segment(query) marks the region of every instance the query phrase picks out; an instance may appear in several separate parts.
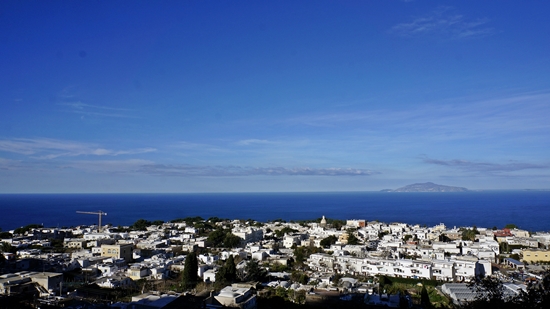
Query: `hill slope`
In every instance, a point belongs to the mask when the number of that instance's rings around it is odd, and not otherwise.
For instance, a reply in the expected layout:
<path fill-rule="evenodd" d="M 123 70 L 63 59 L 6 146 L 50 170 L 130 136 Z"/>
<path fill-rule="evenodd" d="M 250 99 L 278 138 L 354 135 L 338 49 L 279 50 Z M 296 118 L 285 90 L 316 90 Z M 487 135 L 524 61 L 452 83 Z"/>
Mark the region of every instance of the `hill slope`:
<path fill-rule="evenodd" d="M 464 192 L 468 191 L 468 189 L 461 187 L 448 186 L 435 184 L 431 182 L 427 182 L 425 183 L 417 183 L 405 186 L 394 190 L 390 189 L 385 189 L 381 191 L 385 192 Z"/>

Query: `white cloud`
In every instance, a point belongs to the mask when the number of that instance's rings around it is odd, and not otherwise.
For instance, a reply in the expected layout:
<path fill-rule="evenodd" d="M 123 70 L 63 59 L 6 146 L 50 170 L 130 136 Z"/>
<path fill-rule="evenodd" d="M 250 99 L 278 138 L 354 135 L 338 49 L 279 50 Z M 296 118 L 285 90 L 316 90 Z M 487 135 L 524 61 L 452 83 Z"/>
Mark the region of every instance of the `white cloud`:
<path fill-rule="evenodd" d="M 153 164 L 142 166 L 139 171 L 143 173 L 161 176 L 252 176 L 256 175 L 273 176 L 363 176 L 367 176 L 379 174 L 379 172 L 365 169 L 349 168 L 319 168 L 299 167 L 295 168 L 279 167 L 252 167 L 230 166 L 198 166 L 181 164 L 177 165 Z"/>
<path fill-rule="evenodd" d="M 467 18 L 460 14 L 457 14 L 453 8 L 449 7 L 441 7 L 424 16 L 415 18 L 411 21 L 398 24 L 392 27 L 388 32 L 404 36 L 439 35 L 451 38 L 457 38 L 478 37 L 490 35 L 494 33 L 494 29 L 487 26 L 489 20 L 485 18 L 481 18 L 473 20 Z"/>
<path fill-rule="evenodd" d="M 195 143 L 183 141 L 179 141 L 169 146 L 169 148 L 178 150 L 182 150 L 188 153 L 197 153 L 195 152 L 204 153 L 226 153 L 231 152 L 229 149 L 215 145 L 203 143 Z"/>
<path fill-rule="evenodd" d="M 104 117 L 123 118 L 132 118 L 137 119 L 142 117 L 136 116 L 123 114 L 117 113 L 110 113 L 100 112 L 86 111 L 76 110 L 72 110 L 68 112 L 70 112 L 76 114 L 80 114 L 86 116 L 100 116 Z"/>
<path fill-rule="evenodd" d="M 425 163 L 437 165 L 469 171 L 482 172 L 490 172 L 488 173 L 497 172 L 512 172 L 526 170 L 532 170 L 549 169 L 550 165 L 546 164 L 534 164 L 530 163 L 513 161 L 506 163 L 477 162 L 465 160 L 456 159 L 450 160 L 443 160 L 427 158 L 422 159 Z"/>
<path fill-rule="evenodd" d="M 141 118 L 134 115 L 132 115 L 127 112 L 132 112 L 133 110 L 128 109 L 105 106 L 93 105 L 83 103 L 80 101 L 76 101 L 74 102 L 68 102 L 58 103 L 57 105 L 69 107 L 69 110 L 64 110 L 67 112 L 84 115 L 91 116 L 98 116 L 120 118 Z"/>
<path fill-rule="evenodd" d="M 245 146 L 247 146 L 257 144 L 271 144 L 275 143 L 267 140 L 255 139 L 247 139 L 245 140 L 241 140 L 235 143 L 238 145 Z"/>
<path fill-rule="evenodd" d="M 18 164 L 19 166 L 19 161 L 2 158 L 0 158 L 0 170 L 10 170 L 14 169 Z"/>
<path fill-rule="evenodd" d="M 546 119 L 550 112 L 550 107 L 547 103 L 550 99 L 550 93 L 540 93 L 536 94 L 520 94 L 489 99 L 478 99 L 460 98 L 432 104 L 415 105 L 411 108 L 405 108 L 397 110 L 379 110 L 359 111 L 347 113 L 311 114 L 285 120 L 286 125 L 301 125 L 333 128 L 338 130 L 355 129 L 366 130 L 377 136 L 400 135 L 415 139 L 428 136 L 433 140 L 471 139 L 476 138 L 498 138 L 505 139 L 520 135 L 527 135 L 531 138 L 550 137 L 550 122 Z"/>
<path fill-rule="evenodd" d="M 88 172 L 111 173 L 133 173 L 137 172 L 144 166 L 150 165 L 155 163 L 153 161 L 137 159 L 130 159 L 126 160 L 82 160 L 67 162 L 60 165 L 64 168 L 70 168 L 87 171 Z"/>
<path fill-rule="evenodd" d="M 100 147 L 94 144 L 90 144 L 71 141 L 67 141 L 52 139 L 32 139 L 21 138 L 17 139 L 8 139 L 0 140 L 0 151 L 14 153 L 46 159 L 52 159 L 60 157 L 69 157 L 86 155 L 101 156 L 112 156 L 136 154 L 152 152 L 157 150 L 153 148 L 144 148 L 125 150 L 111 150 Z"/>
<path fill-rule="evenodd" d="M 105 105 L 97 105 L 85 103 L 76 95 L 73 93 L 76 91 L 76 87 L 70 86 L 62 90 L 57 96 L 57 101 L 56 105 L 66 107 L 66 109 L 61 112 L 66 112 L 88 116 L 110 117 L 115 118 L 142 118 L 135 115 L 135 110 Z"/>
<path fill-rule="evenodd" d="M 74 108 L 74 109 L 83 110 L 87 108 L 98 109 L 108 110 L 121 111 L 131 111 L 131 109 L 118 108 L 106 106 L 92 105 L 84 103 L 80 101 L 75 101 L 77 102 L 72 102 L 58 103 L 58 105 L 68 106 Z"/>

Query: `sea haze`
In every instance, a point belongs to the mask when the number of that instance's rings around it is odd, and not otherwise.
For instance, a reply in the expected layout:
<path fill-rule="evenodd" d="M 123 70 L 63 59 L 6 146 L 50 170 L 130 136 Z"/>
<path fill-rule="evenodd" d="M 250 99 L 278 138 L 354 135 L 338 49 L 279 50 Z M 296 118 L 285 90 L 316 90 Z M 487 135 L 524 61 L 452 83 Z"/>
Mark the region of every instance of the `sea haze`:
<path fill-rule="evenodd" d="M 229 218 L 230 219 L 252 219 L 264 222 L 280 218 L 288 221 L 292 220 L 315 219 L 323 216 L 336 219 L 356 219 L 377 220 L 384 222 L 403 222 L 411 224 L 424 224 L 430 226 L 443 222 L 449 227 L 457 226 L 500 227 L 512 223 L 531 231 L 550 231 L 550 191 L 485 191 L 484 192 L 406 193 L 364 192 L 312 193 L 230 193 L 208 194 L 8 194 L 0 195 L 0 227 L 3 231 L 34 223 L 43 224 L 47 227 L 57 227 L 96 224 L 98 218 L 94 215 L 77 214 L 76 211 L 96 211 L 101 210 L 108 213 L 102 222 L 117 225 L 129 225 L 141 218 L 149 220 L 169 220 L 192 216 Z"/>

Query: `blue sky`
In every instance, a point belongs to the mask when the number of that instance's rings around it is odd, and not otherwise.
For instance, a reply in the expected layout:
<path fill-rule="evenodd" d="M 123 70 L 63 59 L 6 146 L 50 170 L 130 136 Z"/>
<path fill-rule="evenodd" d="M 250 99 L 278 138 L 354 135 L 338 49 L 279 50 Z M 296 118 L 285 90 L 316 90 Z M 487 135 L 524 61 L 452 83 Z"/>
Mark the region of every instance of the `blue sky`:
<path fill-rule="evenodd" d="M 427 181 L 476 189 L 550 189 L 550 25 L 547 14 L 550 5 L 543 1 L 525 4 L 514 1 L 395 1 L 2 1 L 0 9 L 0 193 L 159 192 L 362 191 L 378 190 Z"/>

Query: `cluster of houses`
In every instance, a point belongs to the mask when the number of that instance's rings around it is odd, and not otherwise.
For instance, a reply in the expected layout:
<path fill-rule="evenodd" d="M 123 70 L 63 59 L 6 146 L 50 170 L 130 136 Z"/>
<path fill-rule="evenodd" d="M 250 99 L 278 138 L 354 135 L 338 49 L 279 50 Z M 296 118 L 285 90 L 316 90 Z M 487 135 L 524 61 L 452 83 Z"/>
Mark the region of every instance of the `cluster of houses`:
<path fill-rule="evenodd" d="M 81 268 L 91 281 L 104 288 L 125 288 L 134 286 L 137 280 L 162 280 L 183 269 L 187 253 L 202 248 L 208 253 L 199 255 L 198 276 L 206 282 L 215 282 L 217 269 L 231 255 L 241 262 L 237 267 L 243 267 L 247 260 L 256 259 L 269 269 L 278 266 L 289 266 L 295 260 L 294 251 L 296 247 L 321 247 L 322 241 L 330 237 L 335 240 L 321 253 L 310 254 L 304 262 L 309 270 L 303 270 L 315 287 L 332 285 L 331 279 L 337 274 L 366 277 L 382 275 L 393 277 L 431 279 L 448 282 L 468 282 L 480 275 L 487 276 L 492 274 L 492 263 L 498 263 L 503 244 L 529 263 L 549 262 L 550 233 L 531 234 L 527 231 L 516 229 L 495 230 L 483 228 L 448 228 L 443 224 L 431 227 L 398 223 L 369 222 L 365 220 L 347 220 L 345 226 L 338 229 L 330 227 L 324 218 L 320 223 L 302 223 L 270 222 L 261 224 L 241 221 L 219 222 L 214 224 L 231 228 L 231 233 L 241 239 L 241 245 L 232 249 L 221 249 L 211 248 L 207 236 L 199 236 L 198 229 L 185 223 L 168 223 L 148 227 L 144 230 L 123 232 L 109 227 L 99 230 L 95 225 L 67 229 L 51 228 L 38 228 L 12 238 L 0 240 L 17 249 L 16 253 L 3 252 L 5 262 L 0 275 L 0 294 L 8 294 L 21 289 L 30 282 L 43 294 L 63 294 L 59 274 Z M 250 294 L 243 288 L 229 287 L 216 296 L 224 302 L 236 304 L 241 297 Z M 268 285 L 275 286 L 288 281 L 288 274 L 272 272 L 270 277 L 276 279 Z M 70 253 L 51 253 L 52 239 L 61 241 Z M 463 240 L 463 229 L 475 230 L 474 239 Z M 511 267 L 521 267 L 522 262 L 512 259 Z M 274 236 L 281 230 L 287 231 L 282 238 Z M 235 295 L 233 300 L 224 299 L 229 295 Z M 247 297 L 247 303 L 252 303 Z"/>

